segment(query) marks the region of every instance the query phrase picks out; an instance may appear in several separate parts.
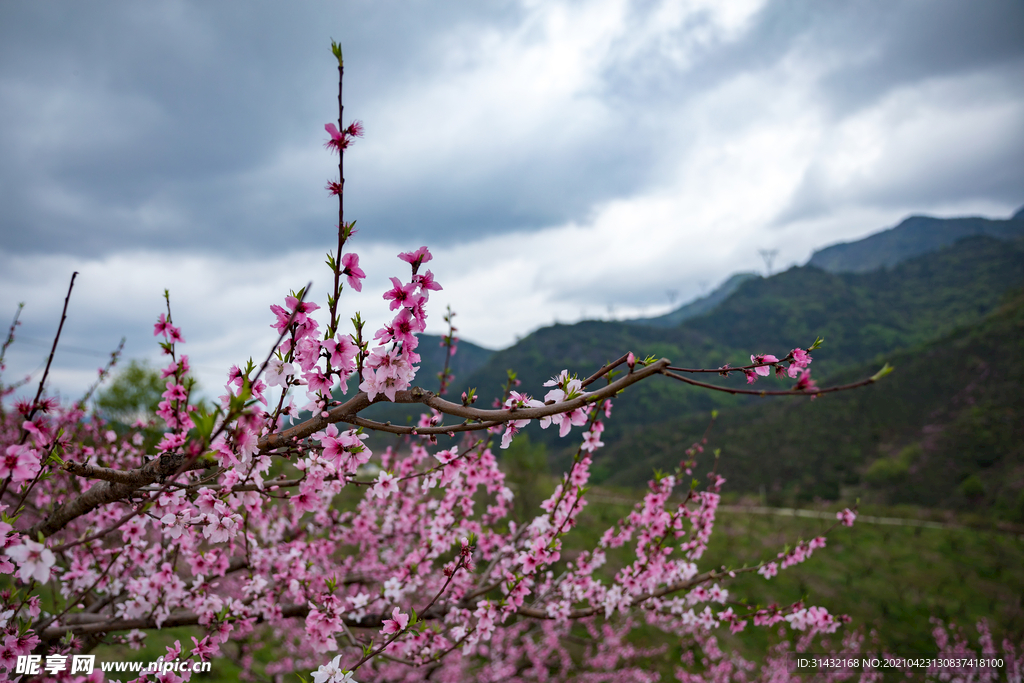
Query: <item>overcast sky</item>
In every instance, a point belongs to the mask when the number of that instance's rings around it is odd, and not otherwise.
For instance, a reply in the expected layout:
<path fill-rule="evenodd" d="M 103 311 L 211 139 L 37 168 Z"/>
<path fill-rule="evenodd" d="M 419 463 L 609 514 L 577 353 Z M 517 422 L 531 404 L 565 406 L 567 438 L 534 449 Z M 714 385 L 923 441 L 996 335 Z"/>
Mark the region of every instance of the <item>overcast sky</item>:
<path fill-rule="evenodd" d="M 431 267 L 444 290 L 431 295 L 431 332 L 440 332 L 443 308 L 451 303 L 464 338 L 495 349 L 556 320 L 654 315 L 707 291 L 736 271 L 765 270 L 758 249 L 777 249 L 776 270 L 805 262 L 814 249 L 888 228 L 909 214 L 1007 216 L 1024 203 L 1024 3 L 1017 1 L 954 2 L 558 1 L 110 2 L 4 0 L 0 9 L 0 316 L 8 321 L 23 300 L 21 338 L 8 354 L 8 381 L 40 370 L 72 271 L 80 271 L 51 384 L 69 397 L 86 388 L 105 354 L 126 335 L 128 356 L 158 358 L 152 330 L 167 287 L 193 363 L 205 385 L 215 391 L 230 364 L 265 355 L 274 338 L 268 306 L 312 279 L 315 300 L 323 304 L 330 276 L 322 258 L 335 242 L 336 203 L 322 188 L 336 173 L 336 160 L 323 149 L 325 123 L 337 118 L 332 37 L 345 45 L 345 118 L 363 120 L 367 134 L 346 155 L 346 217 L 359 221 L 351 245 L 369 276 L 363 294 L 342 299 L 378 326 L 389 313 L 380 296 L 390 275 L 408 276 L 395 255 L 428 244 L 436 257 Z"/>

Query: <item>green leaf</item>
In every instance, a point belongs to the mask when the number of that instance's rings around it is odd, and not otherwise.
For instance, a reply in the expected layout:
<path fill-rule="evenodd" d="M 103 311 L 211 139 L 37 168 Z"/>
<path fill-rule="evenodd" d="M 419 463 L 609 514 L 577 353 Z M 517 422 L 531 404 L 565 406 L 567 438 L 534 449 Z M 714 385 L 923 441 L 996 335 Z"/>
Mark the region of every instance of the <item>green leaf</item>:
<path fill-rule="evenodd" d="M 883 367 L 876 373 L 870 379 L 870 381 L 875 382 L 889 374 L 894 371 L 894 368 L 887 363 L 885 363 Z"/>
<path fill-rule="evenodd" d="M 58 466 L 62 468 L 66 465 L 65 461 L 56 454 L 57 448 L 53 448 L 55 449 L 50 453 L 48 460 L 55 462 Z"/>

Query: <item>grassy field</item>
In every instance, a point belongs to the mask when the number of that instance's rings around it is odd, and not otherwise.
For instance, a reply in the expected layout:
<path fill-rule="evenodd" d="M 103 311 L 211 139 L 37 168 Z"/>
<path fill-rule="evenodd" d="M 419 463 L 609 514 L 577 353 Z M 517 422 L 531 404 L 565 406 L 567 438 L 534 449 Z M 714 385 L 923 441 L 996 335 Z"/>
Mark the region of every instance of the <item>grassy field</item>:
<path fill-rule="evenodd" d="M 733 597 L 747 599 L 748 604 L 790 603 L 802 598 L 835 614 L 848 614 L 853 620 L 847 628 L 875 632 L 878 644 L 893 654 L 933 654 L 937 650 L 931 632 L 933 618 L 957 623 L 973 636 L 976 621 L 987 618 L 999 643 L 1005 635 L 1018 644 L 1024 639 L 1024 538 L 1019 534 L 994 529 L 944 528 L 884 525 L 859 522 L 851 528 L 838 527 L 829 534 L 827 548 L 816 551 L 807 562 L 783 571 L 770 582 L 755 574 L 742 575 L 728 585 Z M 822 534 L 832 523 L 828 520 L 724 510 L 720 510 L 708 551 L 698 564 L 703 570 L 722 565 L 733 568 L 773 558 L 784 546 Z M 573 548 L 593 547 L 603 530 L 630 510 L 629 500 L 640 498 L 640 492 L 625 490 L 595 490 L 578 526 L 566 539 L 567 557 Z M 163 646 L 179 638 L 187 651 L 197 630 L 177 629 L 151 635 L 144 651 L 132 651 L 124 647 L 102 646 L 95 651 L 99 660 L 155 660 L 163 651 Z M 722 628 L 718 638 L 724 651 L 734 651 L 755 662 L 763 658 L 769 647 L 780 641 L 775 630 L 749 628 L 735 637 Z M 653 629 L 640 628 L 635 637 L 646 646 L 656 640 L 669 646 L 664 656 L 651 665 L 669 675 L 682 651 L 682 644 Z M 865 509 L 862 514 L 928 520 L 929 510 L 907 509 Z M 215 660 L 213 674 L 202 674 L 204 681 L 236 680 L 238 669 L 231 661 Z M 623 565 L 632 549 L 624 548 L 609 554 L 608 571 Z M 548 486 L 542 485 L 532 493 L 539 497 Z"/>
<path fill-rule="evenodd" d="M 957 623 L 974 636 L 974 625 L 981 619 L 987 619 L 999 643 L 1004 635 L 1018 644 L 1024 637 L 1024 536 L 996 529 L 938 528 L 857 522 L 852 528 L 837 527 L 828 536 L 828 545 L 804 563 L 785 570 L 769 581 L 755 574 L 740 575 L 729 586 L 733 596 L 746 599 L 749 604 L 790 603 L 800 599 L 853 619 L 848 627 L 876 633 L 879 645 L 894 654 L 936 653 L 932 619 Z M 785 546 L 825 533 L 833 521 L 720 509 L 708 551 L 698 564 L 703 570 L 719 566 L 735 568 L 775 557 Z M 620 491 L 612 495 L 597 493 L 579 525 L 584 536 L 596 535 L 630 509 L 623 501 L 626 492 Z M 749 658 L 759 659 L 777 638 L 773 631 L 749 628 L 738 636 L 720 635 L 724 647 L 731 647 Z M 907 517 L 911 523 L 930 516 L 929 511 L 905 509 L 869 509 L 861 512 L 878 517 Z"/>

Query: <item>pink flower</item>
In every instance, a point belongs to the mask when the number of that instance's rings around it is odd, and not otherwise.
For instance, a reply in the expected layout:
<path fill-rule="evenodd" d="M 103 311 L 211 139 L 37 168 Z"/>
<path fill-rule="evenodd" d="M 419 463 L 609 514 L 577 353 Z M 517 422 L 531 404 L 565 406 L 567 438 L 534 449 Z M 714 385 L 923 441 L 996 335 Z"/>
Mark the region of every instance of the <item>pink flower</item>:
<path fill-rule="evenodd" d="M 581 450 L 589 452 L 593 452 L 605 444 L 600 439 L 600 432 L 595 430 L 588 431 L 583 434 L 584 440 L 583 444 L 581 446 Z"/>
<path fill-rule="evenodd" d="M 415 272 L 421 264 L 428 262 L 432 260 L 432 256 L 426 246 L 423 246 L 415 251 L 398 254 L 400 259 L 409 263 L 412 265 Z"/>
<path fill-rule="evenodd" d="M 845 526 L 852 527 L 857 515 L 856 513 L 848 508 L 847 508 L 837 513 L 836 518 Z"/>
<path fill-rule="evenodd" d="M 14 483 L 32 480 L 40 469 L 40 458 L 39 453 L 25 444 L 7 446 L 5 455 L 0 461 L 0 479 L 11 478 Z"/>
<path fill-rule="evenodd" d="M 803 370 L 793 390 L 811 392 L 818 392 L 818 388 L 811 376 L 811 370 Z"/>
<path fill-rule="evenodd" d="M 812 359 L 811 355 L 804 350 L 799 348 L 795 348 L 791 352 L 794 364 L 801 368 L 806 368 L 811 363 Z"/>
<path fill-rule="evenodd" d="M 361 280 L 366 277 L 365 273 L 359 266 L 359 256 L 355 253 L 347 253 L 342 256 L 343 275 L 347 276 L 347 280 L 350 286 L 357 292 L 361 291 Z"/>
<path fill-rule="evenodd" d="M 435 281 L 432 272 L 428 269 L 424 275 L 415 275 L 413 278 L 413 282 L 419 285 L 421 290 L 430 290 L 439 291 L 443 289 L 442 286 Z"/>
<path fill-rule="evenodd" d="M 9 635 L 4 637 L 4 641 L 2 647 L 0 647 L 0 666 L 6 667 L 8 672 L 16 670 L 15 669 L 19 653 L 15 646 L 17 638 Z"/>
<path fill-rule="evenodd" d="M 158 321 L 154 326 L 154 337 L 162 333 L 166 335 L 167 331 L 170 326 L 166 318 L 165 314 L 161 313 L 159 316 Z"/>
<path fill-rule="evenodd" d="M 401 613 L 400 608 L 395 607 L 392 613 L 392 619 L 384 620 L 384 626 L 380 631 L 384 634 L 394 634 L 405 630 L 409 622 L 409 615 Z"/>
<path fill-rule="evenodd" d="M 370 495 L 383 499 L 387 498 L 390 494 L 398 490 L 398 485 L 394 475 L 382 470 L 378 476 L 377 482 L 373 486 L 370 491 Z"/>
<path fill-rule="evenodd" d="M 327 350 L 330 355 L 330 365 L 336 370 L 341 370 L 349 372 L 355 369 L 355 359 L 358 350 L 355 344 L 349 335 L 342 335 L 335 340 L 325 340 L 322 345 Z"/>
<path fill-rule="evenodd" d="M 380 367 L 375 370 L 370 367 L 363 367 L 363 380 L 359 386 L 360 390 L 366 392 L 369 400 L 373 401 L 377 395 L 382 394 L 386 396 L 389 401 L 395 402 L 397 391 L 407 389 L 414 374 L 408 364 L 403 360 L 389 367 Z"/>
<path fill-rule="evenodd" d="M 24 544 L 10 547 L 4 553 L 16 561 L 20 566 L 18 577 L 26 584 L 30 579 L 34 579 L 40 583 L 45 583 L 50 579 L 51 568 L 56 562 L 54 554 L 42 544 L 31 540 L 26 540 Z"/>
<path fill-rule="evenodd" d="M 335 152 L 339 152 L 344 149 L 350 144 L 346 134 L 338 131 L 337 127 L 332 123 L 325 124 L 325 129 L 332 138 L 325 143 L 325 147 L 329 150 Z"/>
<path fill-rule="evenodd" d="M 801 370 L 806 369 L 812 361 L 812 357 L 804 349 L 796 348 L 791 351 L 792 361 L 787 370 L 788 375 L 791 379 L 795 379 Z"/>
<path fill-rule="evenodd" d="M 791 627 L 795 630 L 802 631 L 806 629 L 810 622 L 807 609 L 800 609 L 786 616 L 785 620 L 790 623 Z"/>
<path fill-rule="evenodd" d="M 308 373 L 318 363 L 320 356 L 321 346 L 320 341 L 314 338 L 308 337 L 297 342 L 294 349 L 294 359 L 303 371 Z"/>
<path fill-rule="evenodd" d="M 221 543 L 226 541 L 233 537 L 237 532 L 238 526 L 238 519 L 235 515 L 221 516 L 212 513 L 207 515 L 208 523 L 203 530 L 203 535 L 213 543 Z"/>
<path fill-rule="evenodd" d="M 710 630 L 718 626 L 718 623 L 709 607 L 705 607 L 704 611 L 699 615 L 697 617 L 697 622 L 702 628 Z"/>
<path fill-rule="evenodd" d="M 217 655 L 219 651 L 219 649 L 214 642 L 211 642 L 211 638 L 208 634 L 200 641 L 193 637 L 194 648 L 191 654 L 204 662 Z"/>
<path fill-rule="evenodd" d="M 500 446 L 503 449 L 507 449 L 510 445 L 515 435 L 520 429 L 528 424 L 529 420 L 513 420 L 506 423 L 506 429 L 503 435 Z"/>
<path fill-rule="evenodd" d="M 307 395 L 315 396 L 319 392 L 329 396 L 331 383 L 318 368 L 315 371 L 306 375 L 307 385 Z"/>
<path fill-rule="evenodd" d="M 383 298 L 386 300 L 391 300 L 390 310 L 394 310 L 404 305 L 410 307 L 418 302 L 419 298 L 415 293 L 417 286 L 415 282 L 411 282 L 407 284 L 403 285 L 399 279 L 395 277 L 390 278 L 394 288 L 384 293 Z"/>
<path fill-rule="evenodd" d="M 233 365 L 228 372 L 228 381 L 226 386 L 234 385 L 240 389 L 244 384 L 245 377 L 237 365 Z"/>
<path fill-rule="evenodd" d="M 779 360 L 773 355 L 751 355 L 750 358 L 752 364 L 758 365 L 764 363 L 775 363 Z M 770 367 L 766 365 L 761 365 L 760 367 L 754 368 L 754 372 L 761 376 L 768 376 L 770 373 Z"/>
<path fill-rule="evenodd" d="M 402 342 L 405 348 L 411 350 L 415 349 L 418 345 L 418 341 L 414 335 L 418 332 L 423 331 L 424 327 L 413 315 L 409 309 L 403 309 L 393 320 L 390 328 L 385 328 L 390 331 L 390 336 L 394 341 Z"/>

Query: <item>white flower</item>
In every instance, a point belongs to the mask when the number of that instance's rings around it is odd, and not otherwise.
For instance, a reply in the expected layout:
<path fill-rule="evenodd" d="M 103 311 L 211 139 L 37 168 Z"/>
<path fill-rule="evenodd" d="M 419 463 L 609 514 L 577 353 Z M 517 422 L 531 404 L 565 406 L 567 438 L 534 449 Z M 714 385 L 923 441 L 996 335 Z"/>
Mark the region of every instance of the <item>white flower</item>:
<path fill-rule="evenodd" d="M 24 544 L 7 548 L 5 553 L 20 565 L 19 578 L 26 583 L 31 579 L 44 583 L 49 580 L 51 567 L 55 564 L 55 556 L 50 550 L 45 548 L 43 544 L 26 539 Z"/>
<path fill-rule="evenodd" d="M 266 381 L 268 386 L 285 386 L 289 376 L 293 376 L 295 373 L 294 368 L 291 363 L 286 363 L 277 359 L 273 359 L 267 364 L 266 373 Z"/>
<path fill-rule="evenodd" d="M 353 677 L 354 673 L 343 671 L 340 666 L 341 655 L 337 655 L 332 661 L 327 664 L 320 666 L 317 671 L 311 672 L 314 683 L 358 683 Z"/>
<path fill-rule="evenodd" d="M 389 599 L 395 602 L 400 601 L 403 595 L 402 582 L 397 577 L 393 577 L 384 582 L 384 595 L 385 599 Z"/>

